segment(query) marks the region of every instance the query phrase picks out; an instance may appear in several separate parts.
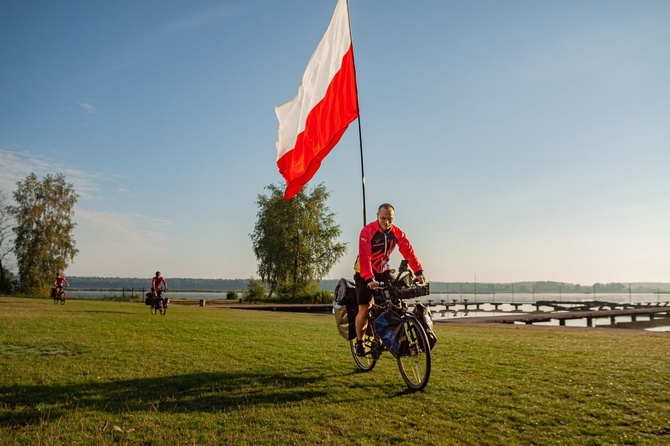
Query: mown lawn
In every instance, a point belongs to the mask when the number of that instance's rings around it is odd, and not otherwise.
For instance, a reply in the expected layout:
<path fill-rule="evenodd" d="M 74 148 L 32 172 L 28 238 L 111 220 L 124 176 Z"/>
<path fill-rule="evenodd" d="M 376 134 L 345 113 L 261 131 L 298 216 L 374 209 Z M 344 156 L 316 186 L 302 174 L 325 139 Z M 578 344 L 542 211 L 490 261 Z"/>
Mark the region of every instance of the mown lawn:
<path fill-rule="evenodd" d="M 64 306 L 52 304 L 52 300 L 0 298 L 0 445 L 84 445 L 113 444 L 146 445 L 292 444 L 403 445 L 483 444 L 570 445 L 670 444 L 670 336 L 662 333 L 622 332 L 595 329 L 435 326 L 439 341 L 434 351 L 432 379 L 424 392 L 407 392 L 392 356 L 386 354 L 371 373 L 357 373 L 347 343 L 336 332 L 333 316 L 171 306 L 166 316 L 152 316 L 143 304 L 69 300 Z"/>

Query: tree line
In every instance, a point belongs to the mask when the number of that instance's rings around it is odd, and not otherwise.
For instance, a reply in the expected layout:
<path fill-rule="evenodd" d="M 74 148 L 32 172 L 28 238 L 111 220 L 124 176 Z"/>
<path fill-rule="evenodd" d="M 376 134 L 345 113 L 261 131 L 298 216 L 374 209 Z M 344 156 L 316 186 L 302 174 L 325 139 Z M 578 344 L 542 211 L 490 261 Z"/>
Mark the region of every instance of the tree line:
<path fill-rule="evenodd" d="M 185 278 L 174 278 L 166 277 L 169 289 L 176 291 L 216 291 L 243 290 L 247 288 L 249 279 L 207 279 Z M 138 289 L 151 287 L 151 277 L 143 278 L 97 277 L 69 276 L 68 280 L 72 288 L 91 290 L 119 289 L 124 288 L 133 288 Z"/>
<path fill-rule="evenodd" d="M 436 293 L 445 293 L 456 294 L 462 292 L 466 294 L 519 293 L 546 293 L 557 294 L 561 292 L 566 293 L 593 293 L 595 288 L 595 293 L 643 293 L 670 292 L 670 283 L 597 283 L 590 285 L 583 285 L 564 282 L 549 281 L 502 283 L 446 282 L 435 281 L 431 283 L 431 292 Z M 170 288 L 175 291 L 210 291 L 214 292 L 241 291 L 248 290 L 249 284 L 258 279 L 209 279 L 187 278 L 166 278 Z M 91 277 L 77 276 L 70 276 L 68 279 L 72 287 L 78 289 L 97 290 L 130 288 L 141 289 L 150 287 L 150 278 Z M 339 279 L 323 279 L 318 282 L 318 288 L 323 291 L 333 291 Z"/>

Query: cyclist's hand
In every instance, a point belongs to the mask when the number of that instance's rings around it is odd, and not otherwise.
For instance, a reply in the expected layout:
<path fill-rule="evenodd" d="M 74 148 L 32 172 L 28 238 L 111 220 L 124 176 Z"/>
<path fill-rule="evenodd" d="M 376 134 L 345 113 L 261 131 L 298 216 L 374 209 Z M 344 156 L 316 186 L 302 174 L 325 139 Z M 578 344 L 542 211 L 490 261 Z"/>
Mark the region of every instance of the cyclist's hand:
<path fill-rule="evenodd" d="M 379 282 L 373 280 L 367 284 L 369 289 L 372 290 L 378 287 L 379 286 Z"/>
<path fill-rule="evenodd" d="M 426 279 L 424 275 L 419 275 L 415 277 L 415 281 L 419 283 L 420 284 L 424 284 L 426 281 Z"/>

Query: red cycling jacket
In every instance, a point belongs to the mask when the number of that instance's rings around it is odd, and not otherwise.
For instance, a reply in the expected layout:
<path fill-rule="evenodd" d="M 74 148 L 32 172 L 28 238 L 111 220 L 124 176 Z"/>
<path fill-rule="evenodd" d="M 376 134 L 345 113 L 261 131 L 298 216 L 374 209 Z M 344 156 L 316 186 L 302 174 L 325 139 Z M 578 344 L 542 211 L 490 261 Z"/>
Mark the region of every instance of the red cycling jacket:
<path fill-rule="evenodd" d="M 159 277 L 153 277 L 152 280 L 152 289 L 158 290 L 160 289 L 167 290 L 167 285 L 165 279 L 161 276 L 157 276 Z M 162 284 L 162 289 L 161 287 Z"/>
<path fill-rule="evenodd" d="M 374 279 L 374 275 L 381 273 L 389 269 L 389 258 L 395 247 L 397 245 L 402 256 L 407 259 L 411 268 L 417 276 L 423 274 L 423 269 L 405 233 L 393 224 L 387 231 L 383 231 L 379 225 L 377 219 L 364 227 L 360 233 L 359 242 L 359 256 L 354 268 L 368 284 Z"/>

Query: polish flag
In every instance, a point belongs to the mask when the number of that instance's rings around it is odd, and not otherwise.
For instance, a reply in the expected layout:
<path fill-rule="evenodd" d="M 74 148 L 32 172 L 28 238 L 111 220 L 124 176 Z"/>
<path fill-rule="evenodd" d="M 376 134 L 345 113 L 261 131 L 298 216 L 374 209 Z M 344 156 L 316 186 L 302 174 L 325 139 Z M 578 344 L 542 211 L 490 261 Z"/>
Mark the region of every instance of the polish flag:
<path fill-rule="evenodd" d="M 303 75 L 297 96 L 285 103 L 274 108 L 279 122 L 278 129 L 278 137 L 276 142 L 278 167 L 287 184 L 284 199 L 289 199 L 299 193 L 302 188 L 314 175 L 319 168 L 322 161 L 339 141 L 350 123 L 358 117 L 358 106 L 352 42 L 350 32 L 347 0 L 339 0 L 329 27 L 310 59 Z"/>

